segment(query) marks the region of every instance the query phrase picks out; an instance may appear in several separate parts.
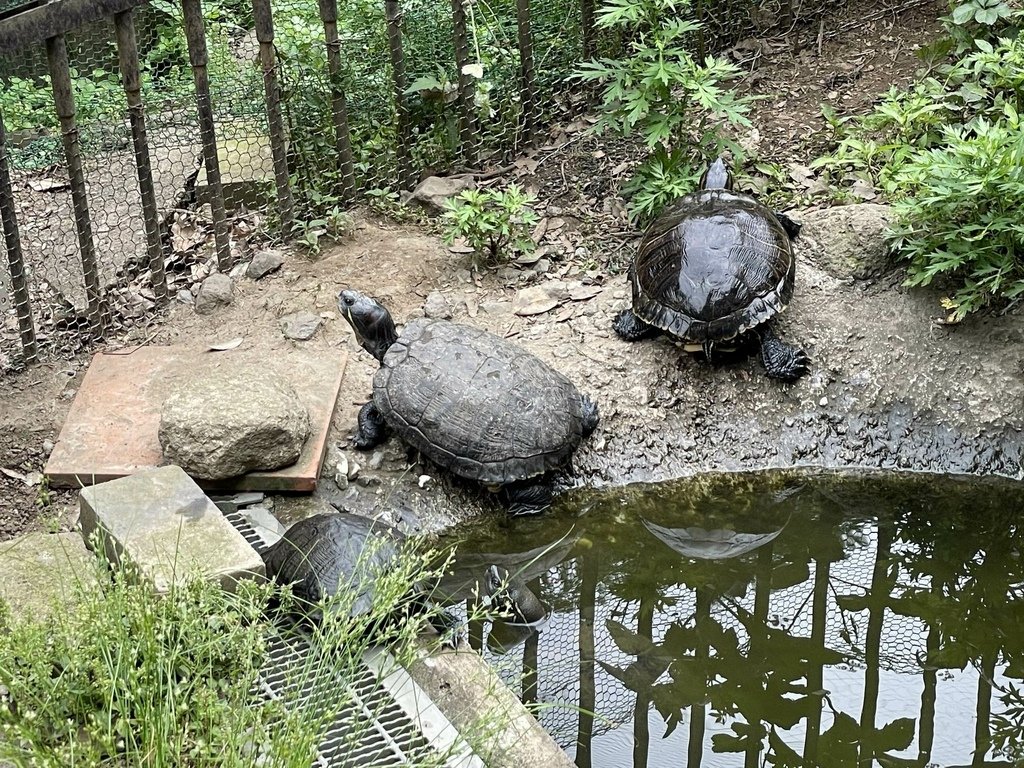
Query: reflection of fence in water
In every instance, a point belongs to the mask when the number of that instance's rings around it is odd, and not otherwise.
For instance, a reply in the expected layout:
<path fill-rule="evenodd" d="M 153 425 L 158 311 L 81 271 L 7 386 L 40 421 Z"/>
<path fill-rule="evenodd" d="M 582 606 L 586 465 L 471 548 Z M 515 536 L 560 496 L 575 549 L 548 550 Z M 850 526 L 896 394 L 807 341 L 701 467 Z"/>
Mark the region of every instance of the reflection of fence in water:
<path fill-rule="evenodd" d="M 537 638 L 535 678 L 524 664 L 524 654 L 532 655 L 522 643 L 503 656 L 484 646 L 484 655 L 508 685 L 522 695 L 524 680 L 537 687 L 531 699 L 545 704 L 536 716 L 562 747 L 570 747 L 577 739 L 581 685 L 580 647 L 581 623 L 578 612 L 555 613 Z M 839 609 L 835 596 L 868 594 L 875 562 L 877 538 L 874 527 L 866 524 L 846 547 L 845 559 L 831 564 L 825 628 L 825 646 L 849 655 L 848 667 L 862 669 L 868 612 Z M 901 674 L 920 674 L 919 655 L 924 652 L 928 628 L 917 618 L 896 615 L 887 609 L 882 632 L 880 661 L 881 669 Z M 620 651 L 605 624 L 611 619 L 635 630 L 639 603 L 619 599 L 600 584 L 596 585 L 593 630 L 595 659 L 622 670 L 636 658 Z M 594 668 L 594 737 L 632 721 L 636 694 L 598 664 Z M 810 577 L 800 584 L 771 593 L 768 614 L 770 625 L 800 637 L 811 637 L 813 587 L 816 564 L 810 563 Z M 658 643 L 676 621 L 687 621 L 696 612 L 696 592 L 679 586 L 666 591 L 665 597 L 676 601 L 671 607 L 654 614 L 653 639 Z M 753 585 L 748 585 L 745 595 L 714 601 L 710 616 L 725 629 L 735 630 L 742 644 L 748 639 L 743 625 L 737 620 L 733 605 L 754 612 Z M 563 564 L 563 582 L 575 604 L 583 581 L 579 560 Z M 546 582 L 547 592 L 557 594 L 560 588 Z M 913 585 L 905 578 L 896 586 L 905 587 Z"/>

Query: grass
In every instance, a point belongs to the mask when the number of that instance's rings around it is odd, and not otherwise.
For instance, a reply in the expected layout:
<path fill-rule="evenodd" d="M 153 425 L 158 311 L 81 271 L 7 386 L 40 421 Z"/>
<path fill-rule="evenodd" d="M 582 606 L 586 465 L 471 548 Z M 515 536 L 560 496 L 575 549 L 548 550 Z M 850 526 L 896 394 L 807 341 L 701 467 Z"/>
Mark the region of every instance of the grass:
<path fill-rule="evenodd" d="M 358 589 L 343 589 L 329 603 L 322 623 L 309 629 L 311 651 L 287 664 L 280 701 L 257 696 L 260 671 L 268 660 L 268 643 L 278 625 L 268 617 L 296 608 L 289 591 L 269 584 L 243 580 L 231 594 L 194 575 L 160 595 L 125 568 L 96 559 L 99 589 L 79 589 L 75 611 L 56 611 L 48 619 L 16 618 L 0 603 L 0 760 L 19 766 L 149 766 L 309 768 L 326 728 L 352 701 L 351 681 L 367 648 L 384 644 L 400 662 L 410 659 L 429 620 L 429 613 L 413 608 L 414 584 L 437 573 L 429 564 L 434 556 L 409 544 L 387 571 L 363 575 L 374 584 L 375 601 L 370 613 L 350 619 L 347 609 Z M 437 752 L 409 765 L 422 766 L 438 764 Z M 347 735 L 354 742 L 370 724 L 366 720 Z"/>

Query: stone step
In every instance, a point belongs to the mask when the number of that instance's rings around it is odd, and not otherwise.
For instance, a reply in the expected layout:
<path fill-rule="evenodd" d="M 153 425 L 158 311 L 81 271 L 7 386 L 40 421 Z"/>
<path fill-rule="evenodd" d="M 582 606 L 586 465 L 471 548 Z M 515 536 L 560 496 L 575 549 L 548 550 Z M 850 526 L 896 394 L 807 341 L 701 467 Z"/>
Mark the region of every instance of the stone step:
<path fill-rule="evenodd" d="M 70 610 L 83 590 L 91 589 L 97 585 L 95 555 L 89 551 L 78 533 L 68 532 L 59 534 L 31 533 L 0 544 L 0 599 L 7 603 L 14 619 L 42 619 L 54 612 Z"/>
<path fill-rule="evenodd" d="M 179 466 L 166 466 L 141 471 L 125 477 L 84 488 L 80 494 L 82 536 L 90 543 L 94 532 L 100 531 L 108 557 L 119 563 L 123 557 L 135 566 L 160 592 L 164 592 L 191 572 L 197 570 L 230 590 L 241 578 L 261 578 L 264 574 L 263 561 L 199 487 Z"/>

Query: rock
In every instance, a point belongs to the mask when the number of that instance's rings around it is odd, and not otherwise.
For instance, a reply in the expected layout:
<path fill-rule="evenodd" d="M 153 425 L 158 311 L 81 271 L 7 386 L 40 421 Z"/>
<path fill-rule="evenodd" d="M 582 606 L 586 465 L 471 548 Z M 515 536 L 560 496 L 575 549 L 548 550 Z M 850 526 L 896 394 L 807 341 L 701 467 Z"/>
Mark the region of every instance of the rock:
<path fill-rule="evenodd" d="M 890 206 L 873 203 L 860 203 L 850 205 L 805 211 L 798 217 L 803 227 L 795 245 L 798 259 L 806 257 L 822 269 L 836 277 L 864 279 L 880 275 L 893 266 L 884 235 L 885 230 L 895 220 Z"/>
<path fill-rule="evenodd" d="M 233 300 L 233 284 L 229 276 L 219 273 L 214 273 L 204 280 L 195 299 L 195 311 L 200 314 L 208 314 L 223 306 L 229 305 Z"/>
<path fill-rule="evenodd" d="M 468 189 L 476 188 L 476 183 L 471 177 L 455 178 L 431 176 L 423 180 L 413 191 L 407 203 L 417 205 L 431 215 L 439 215 L 444 212 L 444 204 L 450 198 L 455 196 Z"/>
<path fill-rule="evenodd" d="M 258 368 L 215 370 L 206 376 L 183 383 L 163 404 L 159 429 L 159 439 L 166 460 L 179 465 L 188 473 L 203 479 L 224 479 L 255 470 L 271 470 L 292 464 L 297 460 L 310 432 L 309 415 L 289 382 L 277 375 Z"/>
<path fill-rule="evenodd" d="M 423 307 L 424 313 L 427 318 L 436 319 L 452 319 L 452 312 L 447 301 L 439 291 L 431 291 L 428 295 Z"/>
<path fill-rule="evenodd" d="M 528 316 L 542 314 L 560 305 L 561 301 L 557 292 L 548 285 L 537 285 L 518 291 L 512 303 L 513 313 L 520 316 Z"/>
<path fill-rule="evenodd" d="M 131 475 L 85 488 L 80 493 L 82 535 L 89 542 L 98 531 L 108 557 L 115 561 L 125 558 L 160 592 L 165 592 L 195 569 L 231 590 L 239 579 L 263 576 L 264 568 L 260 557 L 188 475 L 178 466 L 166 466 L 141 471 Z"/>
<path fill-rule="evenodd" d="M 257 280 L 278 269 L 284 264 L 285 259 L 281 252 L 274 250 L 261 250 L 256 253 L 250 263 L 246 271 L 246 276 L 253 280 Z"/>
<path fill-rule="evenodd" d="M 317 315 L 303 310 L 283 317 L 278 321 L 285 337 L 293 340 L 304 341 L 312 338 L 322 323 L 322 319 Z"/>
<path fill-rule="evenodd" d="M 185 304 L 194 304 L 194 298 L 192 292 L 188 289 L 181 289 L 176 292 L 175 297 L 178 302 Z"/>
<path fill-rule="evenodd" d="M 79 587 L 90 588 L 97 584 L 95 558 L 86 548 L 81 536 L 76 532 L 56 534 L 32 533 L 0 544 L 0 598 L 8 604 L 14 617 L 38 620 L 48 615 L 54 610 L 68 610 L 75 602 L 79 594 Z"/>

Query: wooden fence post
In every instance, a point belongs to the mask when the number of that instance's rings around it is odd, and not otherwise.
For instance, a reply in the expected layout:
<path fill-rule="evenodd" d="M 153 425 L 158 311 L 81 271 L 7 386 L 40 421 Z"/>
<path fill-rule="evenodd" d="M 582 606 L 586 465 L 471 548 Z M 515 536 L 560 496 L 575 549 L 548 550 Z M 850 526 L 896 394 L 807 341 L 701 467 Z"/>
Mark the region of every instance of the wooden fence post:
<path fill-rule="evenodd" d="M 277 68 L 273 41 L 274 33 L 270 0 L 253 0 L 252 4 L 255 31 L 259 46 L 259 54 L 263 77 L 268 125 L 270 135 L 275 177 L 275 186 L 279 213 L 283 230 L 289 233 L 293 220 L 293 200 L 291 191 L 286 149 L 286 136 L 280 103 L 280 88 L 277 76 Z"/>
<path fill-rule="evenodd" d="M 144 107 L 141 97 L 141 84 L 135 27 L 132 9 L 115 14 L 114 21 L 120 69 L 128 107 L 145 230 L 151 284 L 157 304 L 165 304 L 168 300 L 168 289 L 164 265 L 164 257 L 159 228 L 159 218 L 148 144 Z"/>
<path fill-rule="evenodd" d="M 516 0 L 518 43 L 520 58 L 520 81 L 524 139 L 525 143 L 529 143 L 533 140 L 536 126 L 536 105 L 535 77 L 531 20 L 530 0 Z"/>
<path fill-rule="evenodd" d="M 347 103 L 342 76 L 341 49 L 337 26 L 337 0 L 319 0 L 320 17 L 324 26 L 328 69 L 331 90 L 332 114 L 335 133 L 335 146 L 342 179 L 342 198 L 350 202 L 355 196 L 355 180 L 353 155 L 348 118 Z"/>
<path fill-rule="evenodd" d="M 198 118 L 203 147 L 207 181 L 211 194 L 210 199 L 219 269 L 223 272 L 230 270 L 232 263 L 218 153 L 214 118 L 209 88 L 208 58 L 203 17 L 200 0 L 182 0 L 183 16 L 190 61 L 195 81 Z"/>
<path fill-rule="evenodd" d="M 410 189 L 415 185 L 411 161 L 411 148 L 413 140 L 409 124 L 409 117 L 405 93 L 407 89 L 406 66 L 402 43 L 401 20 L 402 15 L 399 0 L 385 0 L 385 13 L 392 68 L 396 114 L 396 127 L 397 135 L 396 150 L 398 165 L 399 184 L 402 188 Z"/>
<path fill-rule="evenodd" d="M 87 309 L 91 330 L 98 339 L 104 335 L 106 325 L 103 308 L 103 298 L 93 236 L 81 151 L 80 138 L 75 118 L 76 114 L 68 56 L 64 35 L 58 35 L 45 40 L 55 106 L 60 125 L 68 172 L 86 294 Z"/>
<path fill-rule="evenodd" d="M 474 78 L 465 71 L 469 63 L 469 50 L 467 24 L 464 0 L 452 0 L 454 48 L 457 72 L 459 112 L 460 110 L 459 129 L 462 156 L 468 165 L 474 167 L 478 161 L 478 151 L 480 141 L 479 126 L 476 116 L 474 92 L 475 88 Z"/>
<path fill-rule="evenodd" d="M 2 113 L 0 113 L 0 221 L 3 231 L 11 282 L 13 305 L 17 316 L 24 359 L 26 363 L 38 362 L 38 350 L 24 265 L 19 232 L 14 204 L 7 148 L 6 131 Z"/>

